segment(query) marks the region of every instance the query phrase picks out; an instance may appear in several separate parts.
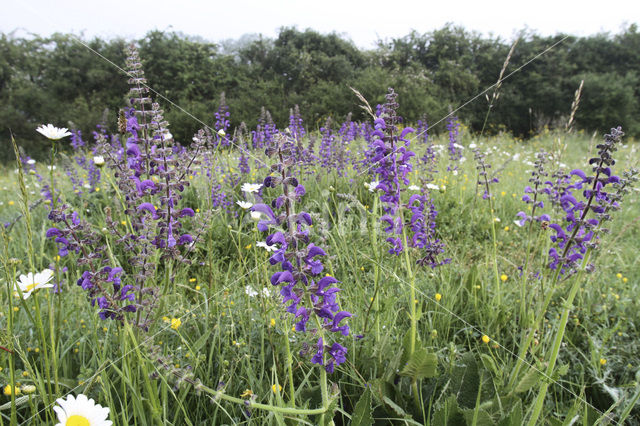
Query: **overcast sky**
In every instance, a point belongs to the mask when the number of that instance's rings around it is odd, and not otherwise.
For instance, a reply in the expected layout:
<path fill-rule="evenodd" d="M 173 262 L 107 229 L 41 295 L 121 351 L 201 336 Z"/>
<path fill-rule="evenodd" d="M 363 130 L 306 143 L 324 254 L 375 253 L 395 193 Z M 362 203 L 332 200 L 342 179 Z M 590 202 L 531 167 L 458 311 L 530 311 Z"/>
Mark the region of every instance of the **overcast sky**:
<path fill-rule="evenodd" d="M 267 0 L 259 1 L 237 0 L 182 0 L 106 1 L 78 0 L 16 0 L 3 2 L 0 31 L 6 33 L 17 29 L 16 35 L 21 36 L 28 32 L 44 35 L 60 32 L 86 36 L 139 38 L 152 29 L 180 31 L 188 35 L 199 36 L 213 42 L 237 38 L 246 33 L 260 33 L 268 37 L 275 37 L 281 26 L 296 26 L 300 30 L 311 28 L 323 33 L 336 32 L 350 39 L 360 48 L 373 48 L 376 40 L 404 36 L 414 29 L 421 33 L 440 28 L 448 22 L 487 34 L 493 34 L 505 40 L 512 40 L 516 31 L 525 28 L 542 35 L 551 35 L 561 32 L 581 36 L 602 32 L 618 33 L 623 26 L 640 22 L 640 0 L 581 1 L 549 0 L 524 1 L 512 0 L 415 1 L 401 0 L 378 1 L 342 0 Z"/>

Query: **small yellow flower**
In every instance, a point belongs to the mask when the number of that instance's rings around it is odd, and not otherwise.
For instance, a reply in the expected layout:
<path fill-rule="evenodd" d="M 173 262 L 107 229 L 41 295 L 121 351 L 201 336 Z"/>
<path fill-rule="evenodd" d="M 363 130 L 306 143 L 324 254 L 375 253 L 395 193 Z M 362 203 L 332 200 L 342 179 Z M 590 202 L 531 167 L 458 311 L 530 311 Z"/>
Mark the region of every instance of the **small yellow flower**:
<path fill-rule="evenodd" d="M 505 274 L 503 274 L 500 276 L 500 280 L 503 282 L 505 282 L 508 278 L 509 277 Z"/>
<path fill-rule="evenodd" d="M 275 327 L 276 323 L 275 319 L 273 318 L 271 318 L 270 321 L 270 325 L 271 327 Z"/>
<path fill-rule="evenodd" d="M 442 296 L 440 293 L 436 293 L 435 295 L 435 299 L 438 303 L 441 300 Z"/>
<path fill-rule="evenodd" d="M 253 245 L 249 244 L 245 246 L 246 251 L 247 250 L 251 249 L 252 246 Z"/>
<path fill-rule="evenodd" d="M 4 395 L 9 396 L 12 394 L 12 387 L 9 385 L 8 385 L 4 387 L 3 391 Z M 21 391 L 19 387 L 14 386 L 13 389 L 13 394 L 16 395 L 20 395 Z"/>
<path fill-rule="evenodd" d="M 501 196 L 505 196 L 506 194 L 505 190 L 504 192 L 503 190 L 501 193 Z"/>
<path fill-rule="evenodd" d="M 189 282 L 192 283 L 196 282 L 196 278 L 191 278 L 190 277 Z"/>
<path fill-rule="evenodd" d="M 273 393 L 278 393 L 282 390 L 282 386 L 281 386 L 278 384 L 274 384 L 273 386 L 272 384 L 272 389 Z"/>
<path fill-rule="evenodd" d="M 105 334 L 108 330 L 108 328 L 107 327 L 103 327 L 103 332 L 105 332 Z"/>
<path fill-rule="evenodd" d="M 622 279 L 623 277 L 621 273 L 617 273 L 616 276 L 618 279 Z"/>
<path fill-rule="evenodd" d="M 491 340 L 487 335 L 483 335 L 482 338 L 483 343 L 488 344 Z"/>
<path fill-rule="evenodd" d="M 171 328 L 175 330 L 177 330 L 181 325 L 181 319 L 179 318 L 172 318 L 171 321 Z"/>
<path fill-rule="evenodd" d="M 8 205 L 12 206 L 16 203 L 14 201 L 10 201 L 9 200 Z"/>
<path fill-rule="evenodd" d="M 509 226 L 505 226 L 504 229 L 504 231 L 509 231 L 510 227 L 509 229 Z"/>
<path fill-rule="evenodd" d="M 14 312 L 18 312 L 19 311 L 19 307 L 15 307 L 13 308 Z"/>
<path fill-rule="evenodd" d="M 246 389 L 240 396 L 242 397 L 240 398 L 251 398 L 249 397 L 253 396 L 253 392 L 250 389 Z"/>
<path fill-rule="evenodd" d="M 623 283 L 627 283 L 628 281 L 629 280 L 625 277 L 622 279 Z"/>
<path fill-rule="evenodd" d="M 22 375 L 23 377 L 27 377 L 29 376 L 29 372 L 27 371 L 23 371 Z"/>
<path fill-rule="evenodd" d="M 602 358 L 599 361 L 600 365 L 604 366 L 605 364 L 606 366 L 607 360 L 603 358 Z"/>
<path fill-rule="evenodd" d="M 198 285 L 196 285 L 195 288 L 196 291 L 198 291 L 202 288 Z"/>
<path fill-rule="evenodd" d="M 126 226 L 126 223 L 128 223 L 124 220 L 122 220 L 121 223 L 121 225 Z"/>

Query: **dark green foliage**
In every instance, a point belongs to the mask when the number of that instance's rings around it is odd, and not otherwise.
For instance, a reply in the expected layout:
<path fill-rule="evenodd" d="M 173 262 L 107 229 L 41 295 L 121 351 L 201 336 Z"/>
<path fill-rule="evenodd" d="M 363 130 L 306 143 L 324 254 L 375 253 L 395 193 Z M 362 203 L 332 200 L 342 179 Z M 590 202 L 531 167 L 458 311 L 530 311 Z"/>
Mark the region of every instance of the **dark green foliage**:
<path fill-rule="evenodd" d="M 339 121 L 351 111 L 355 121 L 365 118 L 348 86 L 356 87 L 374 106 L 381 101 L 388 87 L 395 87 L 401 100 L 399 113 L 411 124 L 425 115 L 432 124 L 496 83 L 511 43 L 448 25 L 441 29 L 422 34 L 415 31 L 404 37 L 385 42 L 379 41 L 375 50 L 363 51 L 335 33 L 325 35 L 309 29 L 282 28 L 276 40 L 247 36 L 223 51 L 214 43 L 176 33 L 151 32 L 138 42 L 147 77 L 172 126 L 171 130 L 177 140 L 189 143 L 194 132 L 205 124 L 212 125 L 220 93 L 225 91 L 233 128 L 244 121 L 250 130 L 257 124 L 261 106 L 269 109 L 278 127 L 287 126 L 289 108 L 299 104 L 306 127 L 316 129 L 329 115 Z M 503 83 L 486 128 L 488 132 L 506 129 L 517 135 L 527 136 L 547 126 L 562 126 L 569 115 L 575 91 L 583 79 L 584 87 L 574 126 L 597 132 L 619 124 L 632 136 L 640 135 L 640 127 L 633 120 L 640 112 L 640 80 L 636 64 L 640 63 L 640 34 L 635 24 L 616 35 L 602 34 L 582 38 L 560 35 L 548 37 L 525 33 L 519 42 L 505 72 L 506 76 L 534 58 L 532 62 Z M 0 41 L 0 135 L 6 143 L 10 127 L 18 141 L 33 157 L 42 158 L 47 148 L 33 131 L 41 122 L 80 128 L 85 136 L 105 119 L 108 127 L 114 127 L 118 109 L 126 105 L 126 81 L 115 67 L 86 48 L 73 36 L 56 34 L 48 38 L 20 38 L 2 34 Z M 94 39 L 83 43 L 118 66 L 124 65 L 126 41 Z M 481 95 L 457 114 L 475 130 L 482 128 L 488 102 Z M 10 149 L 2 149 L 0 161 L 8 161 Z M 190 117 L 162 96 L 190 112 L 197 120 Z M 559 42 L 557 46 L 542 55 L 542 51 Z"/>

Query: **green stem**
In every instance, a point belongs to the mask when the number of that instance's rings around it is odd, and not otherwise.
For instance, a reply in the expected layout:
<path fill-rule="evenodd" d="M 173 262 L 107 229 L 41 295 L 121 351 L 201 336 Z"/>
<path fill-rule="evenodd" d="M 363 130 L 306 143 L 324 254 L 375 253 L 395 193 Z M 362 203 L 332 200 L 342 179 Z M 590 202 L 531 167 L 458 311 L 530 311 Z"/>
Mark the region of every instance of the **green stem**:
<path fill-rule="evenodd" d="M 290 395 L 289 404 L 291 407 L 295 407 L 295 390 L 293 378 L 293 362 L 289 339 L 289 325 L 288 321 L 285 321 L 284 330 L 285 345 L 287 361 L 287 365 L 289 386 L 289 391 Z"/>
<path fill-rule="evenodd" d="M 51 194 L 52 210 L 56 208 L 56 199 L 54 183 L 54 163 L 56 150 L 55 149 L 55 141 L 52 141 L 51 156 L 50 170 L 51 190 Z"/>
<path fill-rule="evenodd" d="M 8 349 L 13 350 L 14 348 L 13 344 L 14 340 L 13 329 L 14 325 L 13 298 L 13 289 L 10 281 L 7 279 L 7 294 L 9 306 L 7 328 L 7 333 L 9 340 L 9 345 Z M 17 424 L 17 416 L 15 396 L 15 392 L 14 392 L 16 380 L 15 379 L 15 365 L 14 356 L 15 352 L 9 354 L 10 381 L 11 391 L 11 424 Z M 14 277 L 16 273 L 15 268 L 15 264 L 12 267 L 12 277 Z"/>
<path fill-rule="evenodd" d="M 493 198 L 489 197 L 489 202 L 491 217 L 492 244 L 493 246 L 493 263 L 495 276 L 496 280 L 497 308 L 500 309 L 501 303 L 501 289 L 500 278 L 498 269 L 497 250 L 497 242 L 495 226 L 495 215 L 493 207 L 492 199 Z"/>
<path fill-rule="evenodd" d="M 403 229 L 403 242 L 404 248 L 403 250 L 407 269 L 410 279 L 410 319 L 411 323 L 410 334 L 410 344 L 409 357 L 411 357 L 415 351 L 417 332 L 416 301 L 415 279 L 409 255 L 409 248 L 407 243 L 406 226 Z M 418 391 L 417 380 L 416 378 L 412 378 L 411 384 L 415 403 L 417 408 L 421 405 Z"/>
<path fill-rule="evenodd" d="M 527 426 L 535 426 L 541 413 L 548 388 L 551 384 L 552 376 L 559 353 L 572 305 L 581 283 L 582 278 L 592 250 L 588 249 L 581 266 L 580 271 L 575 278 L 564 306 L 561 317 L 558 329 L 555 336 L 547 367 L 545 373 L 545 377 L 541 383 L 539 392 L 535 401 L 533 411 Z"/>
<path fill-rule="evenodd" d="M 38 330 L 41 343 L 43 349 L 43 353 L 45 368 L 45 374 L 47 381 L 47 385 L 49 394 L 53 393 L 52 392 L 51 385 L 51 367 L 49 359 L 49 355 L 47 347 L 47 342 L 44 331 L 44 328 L 41 315 L 40 306 L 37 293 L 33 293 L 36 316 L 35 321 L 35 325 Z"/>

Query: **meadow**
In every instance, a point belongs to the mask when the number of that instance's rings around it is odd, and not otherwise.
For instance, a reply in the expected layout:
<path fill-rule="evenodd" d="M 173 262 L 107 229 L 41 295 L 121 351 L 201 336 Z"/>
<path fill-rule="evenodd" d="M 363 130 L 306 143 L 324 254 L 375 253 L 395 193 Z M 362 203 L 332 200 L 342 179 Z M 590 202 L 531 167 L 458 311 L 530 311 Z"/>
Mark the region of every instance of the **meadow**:
<path fill-rule="evenodd" d="M 211 127 L 204 128 L 189 141 L 175 142 L 159 105 L 152 98 L 135 51 L 128 60 L 131 105 L 120 112 L 115 133 L 100 125 L 91 136 L 51 129 L 32 135 L 51 147 L 51 161 L 34 161 L 16 146 L 17 161 L 0 172 L 2 292 L 0 369 L 0 424 L 134 425 L 267 424 L 319 424 L 548 425 L 640 424 L 638 346 L 639 224 L 638 191 L 633 185 L 639 158 L 638 144 L 615 128 L 591 135 L 572 129 L 548 130 L 524 141 L 502 132 L 487 137 L 470 132 L 456 117 L 449 117 L 446 133 L 430 135 L 427 123 L 404 124 L 395 112 L 401 100 L 390 90 L 385 104 L 372 108 L 354 94 L 354 102 L 369 112 L 369 122 L 326 123 L 319 129 L 306 129 L 301 111 L 292 112 L 288 128 L 279 129 L 263 115 L 255 131 L 240 127 L 231 134 L 228 110 L 221 106 Z M 94 399 L 76 406 L 68 395 Z"/>

